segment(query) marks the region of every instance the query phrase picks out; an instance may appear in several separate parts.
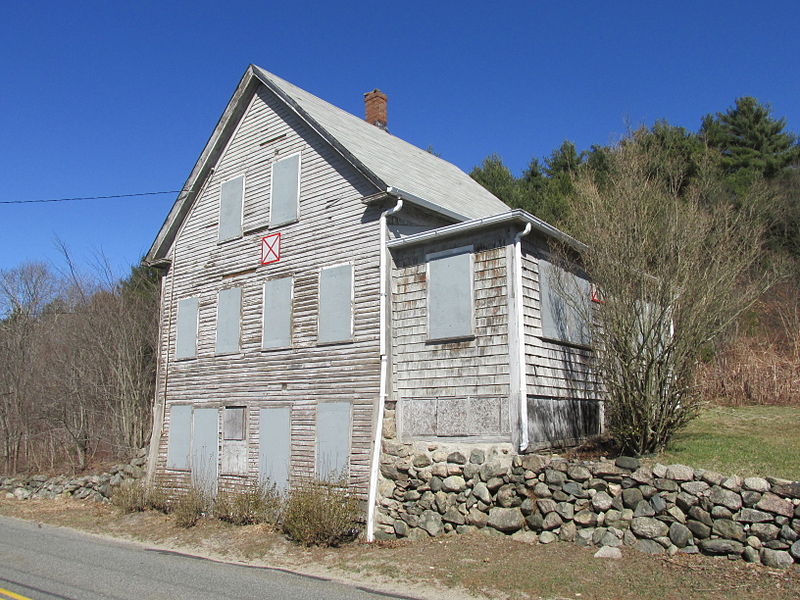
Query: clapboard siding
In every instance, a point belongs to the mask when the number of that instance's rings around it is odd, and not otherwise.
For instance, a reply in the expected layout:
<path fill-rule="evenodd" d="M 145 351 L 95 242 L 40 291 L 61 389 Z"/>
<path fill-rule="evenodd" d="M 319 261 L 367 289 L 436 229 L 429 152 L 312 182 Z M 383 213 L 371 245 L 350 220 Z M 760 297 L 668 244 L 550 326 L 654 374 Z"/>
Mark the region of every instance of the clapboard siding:
<path fill-rule="evenodd" d="M 508 418 L 508 400 L 510 389 L 508 334 L 508 272 L 506 262 L 506 247 L 510 233 L 503 228 L 474 236 L 393 251 L 391 306 L 392 352 L 392 397 L 398 401 L 401 418 L 401 436 L 414 437 L 409 425 L 404 432 L 402 423 L 411 423 L 427 411 L 424 402 L 440 402 L 452 399 L 474 402 L 479 398 L 500 411 L 502 421 L 499 430 L 486 433 L 485 439 L 508 439 L 510 432 Z M 474 338 L 451 342 L 427 342 L 427 254 L 468 245 L 473 246 Z M 482 436 L 473 432 L 463 436 Z M 477 419 L 478 415 L 473 414 L 468 417 Z M 461 436 L 458 432 L 446 435 Z M 440 403 L 435 410 L 442 411 Z M 411 414 L 420 409 L 419 415 Z"/>
<path fill-rule="evenodd" d="M 373 411 L 379 392 L 379 210 L 362 204 L 361 199 L 377 192 L 360 174 L 267 89 L 259 88 L 178 234 L 170 252 L 171 266 L 163 282 L 158 395 L 167 402 L 158 462 L 159 480 L 178 489 L 188 483 L 186 475 L 165 470 L 170 404 L 191 403 L 197 406 L 244 405 L 248 412 L 248 477 L 258 474 L 258 409 L 265 406 L 291 405 L 291 478 L 314 474 L 317 402 L 343 400 L 353 402 L 350 469 L 351 481 L 361 493 L 365 493 L 373 433 Z M 326 345 L 317 344 L 317 325 L 319 272 L 322 267 L 343 263 L 353 265 L 354 289 L 353 338 L 350 342 Z M 261 350 L 263 281 L 280 276 L 294 277 L 292 348 Z M 269 199 L 272 162 L 295 153 L 301 154 L 299 221 L 273 229 L 269 229 Z M 233 286 L 242 289 L 241 351 L 222 356 L 215 356 L 217 293 Z M 222 182 L 244 174 L 243 237 L 219 243 L 217 239 L 220 187 Z M 189 297 L 199 298 L 199 330 L 196 359 L 175 360 L 175 322 L 177 301 Z M 260 238 L 275 232 L 281 232 L 281 262 L 260 266 Z"/>
<path fill-rule="evenodd" d="M 574 404 L 576 400 L 596 401 L 600 399 L 597 381 L 590 368 L 591 352 L 588 348 L 572 346 L 542 339 L 539 284 L 539 257 L 547 257 L 547 241 L 534 235 L 523 239 L 523 283 L 524 303 L 523 308 L 527 388 L 530 424 L 536 413 L 543 413 L 541 406 L 552 406 L 552 401 L 561 401 Z M 581 436 L 550 434 L 545 439 L 539 423 L 528 425 L 532 448 L 556 442 L 573 442 Z M 567 429 L 555 422 L 551 430 Z M 573 410 L 563 412 L 573 414 Z"/>

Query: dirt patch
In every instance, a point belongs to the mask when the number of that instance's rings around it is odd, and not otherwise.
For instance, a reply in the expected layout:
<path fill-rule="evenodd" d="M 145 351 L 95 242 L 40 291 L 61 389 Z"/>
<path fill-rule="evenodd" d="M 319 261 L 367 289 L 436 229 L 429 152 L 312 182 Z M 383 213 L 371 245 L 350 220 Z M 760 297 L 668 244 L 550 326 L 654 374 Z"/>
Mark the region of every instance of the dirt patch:
<path fill-rule="evenodd" d="M 370 544 L 356 543 L 335 549 L 302 549 L 265 525 L 238 527 L 208 518 L 189 530 L 176 527 L 169 516 L 152 512 L 125 514 L 110 506 L 71 500 L 27 501 L 0 499 L 0 514 L 58 525 L 220 560 L 281 568 L 398 594 L 434 599 L 481 598 L 571 600 L 602 599 L 685 600 L 715 598 L 739 599 L 766 598 L 785 600 L 800 598 L 800 566 L 782 572 L 759 566 L 702 556 L 653 557 L 625 549 L 623 560 L 594 559 L 594 549 L 580 548 L 572 544 L 529 545 L 498 535 L 451 536 L 414 542 L 398 541 Z"/>

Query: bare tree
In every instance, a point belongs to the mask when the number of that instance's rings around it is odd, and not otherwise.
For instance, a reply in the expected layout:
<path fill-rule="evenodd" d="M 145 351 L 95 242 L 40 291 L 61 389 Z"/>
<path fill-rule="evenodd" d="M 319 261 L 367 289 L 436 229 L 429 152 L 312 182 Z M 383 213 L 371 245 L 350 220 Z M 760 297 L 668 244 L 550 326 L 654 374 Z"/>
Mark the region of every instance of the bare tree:
<path fill-rule="evenodd" d="M 578 258 L 599 293 L 598 303 L 574 302 L 576 291 L 567 289 L 563 281 L 554 284 L 567 299 L 571 298 L 592 330 L 595 372 L 605 390 L 605 413 L 607 429 L 624 451 L 640 454 L 662 450 L 675 432 L 696 415 L 701 404 L 693 386 L 699 355 L 719 336 L 774 282 L 773 274 L 755 268 L 762 262 L 762 231 L 745 211 L 734 211 L 708 200 L 715 192 L 714 177 L 701 173 L 686 185 L 684 164 L 646 144 L 641 133 L 633 133 L 619 144 L 609 156 L 609 169 L 600 185 L 588 170 L 577 175 L 567 230 L 590 247 Z M 574 250 L 559 248 L 563 260 L 575 260 Z M 703 169 L 713 169 L 713 155 L 708 153 Z"/>

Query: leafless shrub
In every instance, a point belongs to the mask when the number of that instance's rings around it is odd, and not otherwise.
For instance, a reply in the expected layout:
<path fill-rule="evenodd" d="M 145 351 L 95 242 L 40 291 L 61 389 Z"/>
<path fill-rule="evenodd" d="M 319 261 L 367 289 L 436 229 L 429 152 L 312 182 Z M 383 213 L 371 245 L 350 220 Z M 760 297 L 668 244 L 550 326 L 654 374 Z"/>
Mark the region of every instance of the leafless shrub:
<path fill-rule="evenodd" d="M 556 248 L 564 261 L 579 261 L 602 295 L 603 303 L 592 303 L 584 316 L 592 330 L 595 371 L 605 391 L 606 426 L 623 451 L 641 454 L 662 450 L 673 434 L 695 416 L 703 401 L 694 386 L 699 356 L 776 280 L 772 273 L 753 275 L 762 258 L 762 231 L 746 212 L 719 208 L 724 203 L 708 201 L 716 192 L 713 177 L 698 176 L 690 186 L 676 186 L 684 166 L 660 158 L 658 149 L 646 148 L 636 132 L 620 143 L 609 157 L 610 171 L 601 186 L 585 171 L 577 179 L 567 229 L 590 247 L 578 256 L 568 247 Z M 576 292 L 554 283 L 567 300 L 576 298 Z M 713 168 L 713 155 L 707 156 L 705 168 Z M 577 309 L 590 303 L 577 302 Z"/>
<path fill-rule="evenodd" d="M 265 483 L 253 480 L 236 489 L 219 491 L 214 501 L 213 514 L 218 519 L 237 525 L 247 525 L 259 523 L 277 524 L 281 518 L 285 499 L 274 484 Z"/>
<path fill-rule="evenodd" d="M 142 479 L 137 480 L 128 480 L 123 482 L 118 486 L 114 490 L 111 496 L 111 503 L 127 513 L 140 512 L 147 510 L 156 510 L 162 512 L 169 512 L 168 496 L 162 488 L 146 484 Z"/>
<path fill-rule="evenodd" d="M 359 533 L 362 516 L 358 500 L 346 486 L 346 479 L 342 478 L 337 481 L 321 481 L 317 479 L 311 479 L 297 483 L 289 492 L 282 523 L 283 531 L 293 540 L 305 546 L 337 546 L 354 539 Z"/>
<path fill-rule="evenodd" d="M 212 503 L 210 495 L 205 489 L 197 486 L 192 486 L 175 499 L 171 506 L 171 512 L 175 519 L 176 526 L 187 528 L 192 527 L 198 523 L 198 521 L 208 513 Z"/>

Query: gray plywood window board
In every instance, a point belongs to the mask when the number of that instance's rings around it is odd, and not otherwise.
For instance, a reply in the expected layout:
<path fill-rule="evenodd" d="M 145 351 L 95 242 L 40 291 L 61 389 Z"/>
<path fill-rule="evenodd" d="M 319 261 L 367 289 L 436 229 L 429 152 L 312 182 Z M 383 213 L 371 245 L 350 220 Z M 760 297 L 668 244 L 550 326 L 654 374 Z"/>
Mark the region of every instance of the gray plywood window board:
<path fill-rule="evenodd" d="M 218 295 L 216 341 L 216 354 L 222 354 L 238 352 L 240 348 L 241 302 L 241 288 L 231 288 L 220 291 Z"/>
<path fill-rule="evenodd" d="M 259 422 L 259 475 L 262 482 L 273 484 L 282 492 L 288 489 L 290 465 L 290 407 L 272 407 L 260 409 Z"/>
<path fill-rule="evenodd" d="M 324 268 L 320 271 L 319 294 L 318 340 L 322 343 L 348 341 L 352 339 L 353 333 L 353 274 L 352 265 L 348 264 Z"/>
<path fill-rule="evenodd" d="M 214 493 L 216 488 L 218 469 L 219 423 L 219 410 L 215 408 L 194 408 L 192 418 L 191 463 L 193 484 L 210 493 Z"/>
<path fill-rule="evenodd" d="M 317 475 L 320 479 L 337 482 L 346 477 L 349 471 L 350 436 L 351 426 L 351 402 L 324 402 L 317 405 L 316 439 L 316 465 Z"/>
<path fill-rule="evenodd" d="M 191 405 L 171 405 L 169 412 L 169 431 L 167 461 L 167 468 L 174 469 L 188 469 L 190 465 L 191 431 L 192 409 Z"/>
<path fill-rule="evenodd" d="M 298 220 L 299 210 L 300 166 L 300 153 L 278 160 L 272 164 L 270 203 L 270 226 L 274 227 Z"/>
<path fill-rule="evenodd" d="M 291 346 L 292 316 L 293 278 L 289 276 L 266 281 L 264 285 L 263 298 L 263 315 L 262 348 L 266 349 L 287 347 Z"/>
<path fill-rule="evenodd" d="M 245 407 L 225 407 L 223 411 L 223 440 L 245 440 L 246 436 L 246 414 Z"/>
<path fill-rule="evenodd" d="M 582 345 L 591 345 L 591 334 L 586 318 L 591 308 L 591 292 L 589 280 L 564 269 L 540 257 L 539 261 L 539 286 L 541 307 L 542 337 L 553 340 Z"/>
<path fill-rule="evenodd" d="M 220 198 L 218 240 L 223 241 L 237 238 L 242 236 L 242 209 L 244 193 L 244 176 L 240 176 L 220 184 Z"/>
<path fill-rule="evenodd" d="M 428 263 L 428 340 L 457 339 L 473 335 L 473 262 L 472 248 L 470 247 L 426 256 Z"/>
<path fill-rule="evenodd" d="M 176 333 L 176 359 L 192 358 L 196 356 L 197 350 L 198 316 L 198 310 L 199 304 L 197 297 L 181 299 L 178 303 Z"/>

